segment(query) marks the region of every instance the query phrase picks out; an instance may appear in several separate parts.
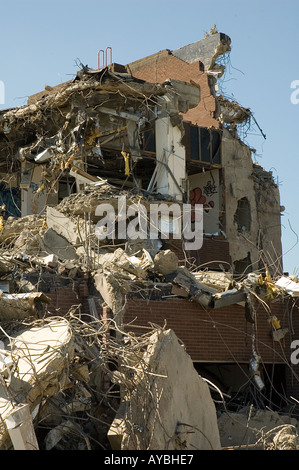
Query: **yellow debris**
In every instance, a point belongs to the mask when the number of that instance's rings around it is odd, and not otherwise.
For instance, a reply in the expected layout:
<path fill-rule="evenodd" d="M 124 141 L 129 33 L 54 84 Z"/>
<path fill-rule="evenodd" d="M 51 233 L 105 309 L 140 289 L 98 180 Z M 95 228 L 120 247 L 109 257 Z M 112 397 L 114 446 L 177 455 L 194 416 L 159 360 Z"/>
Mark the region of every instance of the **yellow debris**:
<path fill-rule="evenodd" d="M 129 158 L 129 153 L 127 153 L 123 151 L 120 153 L 123 155 L 125 162 L 125 174 L 126 176 L 130 176 Z"/>
<path fill-rule="evenodd" d="M 75 156 L 75 154 L 72 154 L 69 158 L 65 164 L 64 170 L 65 169 L 67 169 L 72 162 Z"/>
<path fill-rule="evenodd" d="M 269 317 L 269 322 L 271 322 L 276 331 L 277 330 L 281 328 L 281 326 L 280 321 L 278 320 L 276 316 L 273 316 Z"/>
<path fill-rule="evenodd" d="M 45 186 L 43 183 L 37 190 L 35 194 L 39 194 L 45 187 Z"/>

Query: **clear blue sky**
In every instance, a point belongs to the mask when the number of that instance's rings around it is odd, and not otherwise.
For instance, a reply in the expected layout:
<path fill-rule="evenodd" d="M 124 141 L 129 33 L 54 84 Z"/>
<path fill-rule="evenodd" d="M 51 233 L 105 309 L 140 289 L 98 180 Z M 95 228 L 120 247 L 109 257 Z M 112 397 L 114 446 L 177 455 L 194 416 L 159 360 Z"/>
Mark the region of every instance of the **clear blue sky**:
<path fill-rule="evenodd" d="M 224 92 L 238 101 L 241 105 L 250 107 L 261 129 L 266 135 L 266 141 L 255 127 L 247 136 L 245 141 L 256 149 L 256 159 L 266 170 L 271 170 L 280 187 L 281 203 L 286 209 L 282 218 L 282 235 L 285 271 L 299 273 L 299 217 L 298 213 L 299 191 L 299 152 L 298 147 L 299 125 L 299 104 L 291 104 L 291 83 L 299 78 L 299 0 L 214 0 L 210 2 L 203 0 L 138 0 L 97 0 L 1 0 L 0 57 L 0 79 L 5 85 L 5 103 L 0 109 L 25 105 L 28 96 L 44 89 L 45 84 L 54 85 L 72 79 L 78 69 L 77 59 L 93 68 L 97 67 L 97 51 L 112 46 L 113 61 L 125 64 L 164 49 L 172 50 L 199 40 L 215 23 L 219 31 L 229 35 L 232 41 L 232 49 L 222 87 Z"/>

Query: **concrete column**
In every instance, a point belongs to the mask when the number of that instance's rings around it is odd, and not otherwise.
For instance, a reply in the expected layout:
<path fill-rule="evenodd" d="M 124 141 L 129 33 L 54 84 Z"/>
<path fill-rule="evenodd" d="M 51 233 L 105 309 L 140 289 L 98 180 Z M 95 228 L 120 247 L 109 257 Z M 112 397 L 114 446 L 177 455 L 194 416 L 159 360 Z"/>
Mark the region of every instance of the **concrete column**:
<path fill-rule="evenodd" d="M 169 116 L 165 116 L 157 119 L 155 123 L 156 143 L 156 149 L 157 171 L 156 177 L 157 191 L 163 194 L 168 194 L 176 198 L 181 201 L 183 188 L 183 181 L 186 177 L 185 162 L 185 147 L 180 143 L 182 136 L 179 126 L 173 126 Z"/>

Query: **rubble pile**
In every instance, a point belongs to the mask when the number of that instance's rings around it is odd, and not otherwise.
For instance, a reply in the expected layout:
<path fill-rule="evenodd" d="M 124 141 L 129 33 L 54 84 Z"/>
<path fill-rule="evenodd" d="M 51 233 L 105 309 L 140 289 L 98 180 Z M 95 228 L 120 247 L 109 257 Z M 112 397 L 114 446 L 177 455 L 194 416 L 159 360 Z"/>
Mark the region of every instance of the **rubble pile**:
<path fill-rule="evenodd" d="M 220 435 L 221 444 L 223 449 L 238 450 L 299 450 L 298 420 L 286 414 L 274 412 L 269 410 L 258 409 L 251 406 L 242 408 L 238 413 L 230 412 L 222 414 L 218 419 L 218 424 Z"/>
<path fill-rule="evenodd" d="M 191 360 L 173 332 L 150 324 L 145 334 L 136 335 L 130 332 L 130 325 L 124 325 L 122 315 L 128 293 L 158 283 L 169 287 L 171 294 L 210 308 L 216 308 L 238 302 L 248 306 L 257 297 L 262 301 L 270 295 L 297 295 L 297 281 L 285 276 L 276 281 L 253 272 L 241 281 L 236 281 L 230 273 L 204 270 L 191 271 L 179 261 L 177 255 L 169 249 L 163 249 L 163 243 L 127 243 L 102 245 L 97 247 L 76 235 L 75 228 L 85 224 L 84 211 L 80 214 L 76 208 L 81 206 L 79 193 L 55 208 L 51 206 L 44 217 L 29 216 L 6 220 L 1 235 L 1 283 L 9 290 L 0 294 L 1 410 L 1 449 L 19 448 L 58 449 L 195 449 L 218 449 L 225 446 L 219 439 L 220 420 L 217 424 L 215 407 L 207 383 L 195 370 Z M 102 320 L 95 316 L 82 315 L 79 305 L 63 317 L 50 315 L 47 309 L 52 300 L 26 279 L 29 273 L 53 272 L 57 277 L 76 279 L 86 274 L 91 278 L 102 301 L 113 313 L 113 318 Z M 273 318 L 274 332 L 282 330 Z M 268 447 L 281 445 L 276 438 Z M 253 350 L 254 367 L 259 364 Z M 177 376 L 181 377 L 182 388 L 176 381 Z M 68 223 L 61 223 L 60 217 L 67 218 Z M 90 188 L 91 195 L 95 196 L 95 188 Z M 71 219 L 76 221 L 72 232 Z M 103 195 L 100 188 L 98 201 Z M 281 340 L 287 332 L 276 340 Z"/>
<path fill-rule="evenodd" d="M 98 71 L 83 67 L 73 80 L 30 97 L 26 106 L 0 112 L 0 173 L 5 201 L 0 208 L 0 449 L 91 450 L 151 450 L 220 449 L 229 445 L 223 438 L 221 424 L 228 415 L 226 410 L 218 420 L 211 390 L 224 401 L 221 390 L 199 374 L 185 348 L 173 330 L 148 322 L 147 326 L 125 324 L 125 311 L 128 298 L 136 294 L 147 301 L 150 290 L 157 299 L 183 299 L 201 307 L 200 313 L 238 304 L 253 332 L 256 325 L 256 305 L 262 305 L 268 316 L 271 332 L 270 339 L 281 346 L 289 330 L 281 327 L 279 318 L 271 314 L 267 300 L 281 297 L 291 300 L 299 296 L 299 280 L 286 275 L 270 276 L 267 264 L 253 241 L 249 238 L 248 259 L 234 255 L 240 266 L 236 270 L 233 263 L 219 261 L 217 271 L 208 269 L 210 261 L 200 266 L 199 255 L 193 263 L 191 248 L 187 254 L 180 236 L 179 249 L 174 242 L 182 216 L 155 221 L 155 236 L 140 237 L 127 235 L 129 227 L 141 230 L 143 220 L 149 221 L 150 205 L 161 204 L 169 210 L 174 202 L 180 208 L 187 202 L 192 227 L 197 228 L 195 208 L 190 209 L 190 194 L 195 191 L 205 201 L 200 185 L 204 184 L 205 195 L 221 194 L 219 172 L 228 155 L 220 157 L 220 132 L 198 125 L 188 132 L 182 117 L 198 106 L 201 99 L 200 87 L 193 79 L 184 81 L 169 79 L 162 83 L 151 83 L 134 77 L 124 66 L 113 64 Z M 222 218 L 209 220 L 212 230 L 204 231 L 208 238 L 216 238 L 228 253 L 238 246 L 242 236 L 245 240 L 251 228 L 250 202 L 245 198 L 234 199 L 247 191 L 248 175 L 252 173 L 252 187 L 263 189 L 264 201 L 272 205 L 276 191 L 270 175 L 247 160 L 246 180 L 237 178 L 235 159 L 239 159 L 240 143 L 226 130 L 222 144 L 234 147 L 222 177 L 233 173 L 231 182 L 223 179 L 227 202 L 230 197 L 236 216 L 225 207 L 214 210 Z M 53 302 L 51 296 L 57 285 L 74 286 L 78 282 L 85 281 L 89 293 L 64 313 Z M 251 111 L 218 96 L 220 122 L 234 125 L 249 121 Z M 290 427 L 278 428 L 275 422 L 276 435 L 262 434 L 264 448 L 298 448 L 297 436 Z M 264 386 L 260 371 L 261 358 L 256 349 L 255 336 L 251 333 L 252 357 L 248 357 L 250 378 L 260 392 Z M 211 142 L 201 158 L 191 158 L 191 134 Z M 222 229 L 225 212 L 229 223 L 237 221 L 230 243 Z M 226 37 L 216 35 L 211 39 L 212 57 L 215 58 L 214 41 L 222 39 L 220 54 L 229 47 Z M 262 269 L 249 273 L 247 268 L 251 265 L 249 248 L 257 258 L 256 267 L 264 263 Z M 97 211 L 100 206 L 105 209 L 107 225 L 98 224 L 104 214 Z M 212 199 L 204 208 L 211 215 L 216 203 Z M 242 423 L 244 432 L 249 431 L 248 416 Z M 163 235 L 164 225 L 171 228 L 168 238 Z M 218 149 L 212 159 L 212 139 Z M 123 210 L 123 201 L 129 204 L 131 211 Z M 89 311 L 79 302 L 87 300 Z M 187 53 L 184 48 L 176 56 Z"/>
<path fill-rule="evenodd" d="M 171 330 L 164 330 L 151 326 L 146 333 L 137 336 L 119 329 L 114 322 L 82 320 L 74 309 L 65 317 L 52 317 L 42 320 L 29 319 L 1 324 L 1 400 L 0 407 L 1 419 L 0 450 L 52 450 L 159 449 L 181 449 L 193 447 L 201 449 L 220 447 L 215 408 L 207 384 L 196 374 L 191 361 Z M 178 372 L 190 380 L 190 391 L 177 386 L 176 379 Z M 190 403 L 199 392 L 205 405 L 200 401 L 195 415 Z M 205 429 L 205 440 L 201 430 Z M 173 363 L 174 354 L 178 360 Z"/>

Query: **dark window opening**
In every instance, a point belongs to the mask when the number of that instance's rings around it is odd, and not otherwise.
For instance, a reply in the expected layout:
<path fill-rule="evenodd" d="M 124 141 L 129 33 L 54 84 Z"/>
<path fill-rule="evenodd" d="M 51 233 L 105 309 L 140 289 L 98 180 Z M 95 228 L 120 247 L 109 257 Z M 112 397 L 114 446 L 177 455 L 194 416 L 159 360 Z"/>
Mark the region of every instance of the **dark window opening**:
<path fill-rule="evenodd" d="M 220 149 L 221 143 L 221 139 L 219 131 L 198 126 L 188 123 L 184 123 L 185 135 L 182 141 L 186 148 L 186 154 L 189 161 L 202 163 L 209 165 L 221 165 L 221 154 Z"/>
<path fill-rule="evenodd" d="M 20 217 L 21 213 L 21 204 L 20 189 L 16 187 L 10 188 L 6 186 L 6 183 L 2 182 L 0 184 L 0 208 L 2 209 L 0 215 L 3 215 L 5 220 L 6 219 L 11 216 L 16 218 Z"/>
<path fill-rule="evenodd" d="M 241 278 L 245 277 L 249 273 L 252 271 L 252 264 L 250 254 L 248 251 L 247 257 L 243 259 L 237 260 L 234 263 L 234 275 Z"/>
<path fill-rule="evenodd" d="M 211 138 L 209 130 L 205 128 L 201 128 L 199 129 L 200 139 L 200 148 L 201 152 L 200 156 L 200 160 L 209 163 L 210 161 L 210 142 Z"/>
<path fill-rule="evenodd" d="M 226 402 L 225 408 L 233 412 L 238 412 L 244 407 L 248 407 L 248 402 L 253 403 L 262 410 L 268 407 L 275 411 L 279 411 L 289 405 L 288 399 L 286 393 L 286 364 L 264 364 L 260 371 L 262 380 L 264 384 L 264 388 L 259 394 L 252 380 L 252 375 L 247 363 L 202 363 L 198 362 L 193 364 L 200 376 L 209 380 L 219 388 L 223 393 L 227 393 L 230 397 Z M 223 404 L 219 399 L 219 393 L 215 390 L 211 389 L 211 394 L 213 399 L 217 400 L 216 404 L 217 410 L 223 410 Z"/>
<path fill-rule="evenodd" d="M 75 178 L 71 177 L 66 177 L 68 178 L 59 181 L 58 192 L 58 203 L 60 202 L 71 194 L 76 192 L 76 183 Z"/>
<path fill-rule="evenodd" d="M 154 153 L 156 152 L 155 133 L 153 129 L 150 129 L 143 132 L 143 145 L 142 147 L 144 151 L 152 152 Z"/>
<path fill-rule="evenodd" d="M 190 151 L 191 159 L 194 160 L 199 160 L 199 137 L 198 128 L 195 126 L 190 126 Z"/>
<path fill-rule="evenodd" d="M 250 204 L 247 198 L 245 197 L 238 200 L 238 206 L 234 216 L 234 221 L 237 225 L 237 231 L 240 233 L 246 232 L 250 232 L 251 226 L 251 215 Z"/>
<path fill-rule="evenodd" d="M 220 147 L 221 141 L 219 132 L 213 131 L 212 134 L 212 163 L 215 164 L 221 164 L 220 151 Z"/>

